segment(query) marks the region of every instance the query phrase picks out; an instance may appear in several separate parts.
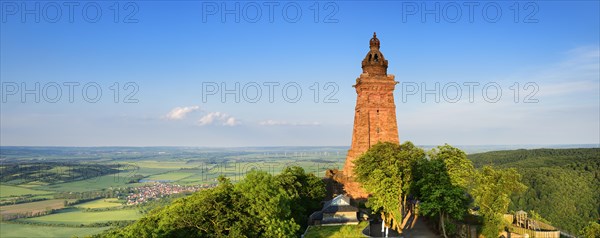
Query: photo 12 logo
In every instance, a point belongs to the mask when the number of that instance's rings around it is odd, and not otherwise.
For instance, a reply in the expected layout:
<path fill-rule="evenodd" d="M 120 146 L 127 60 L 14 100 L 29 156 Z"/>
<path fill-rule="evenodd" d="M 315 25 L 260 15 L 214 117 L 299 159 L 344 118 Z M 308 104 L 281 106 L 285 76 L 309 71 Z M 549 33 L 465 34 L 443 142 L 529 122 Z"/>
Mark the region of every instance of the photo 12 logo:
<path fill-rule="evenodd" d="M 450 1 L 446 2 L 424 1 L 407 1 L 401 3 L 401 13 L 402 23 L 413 21 L 424 23 L 438 23 L 442 22 L 447 23 L 467 22 L 472 23 L 482 20 L 488 23 L 495 23 L 505 19 L 509 19 L 515 23 L 539 23 L 537 16 L 539 10 L 539 5 L 535 2 L 524 2 L 518 1 L 510 2 L 506 1 L 498 2 L 480 2 L 476 1 L 468 2 L 456 2 Z"/>
<path fill-rule="evenodd" d="M 300 1 L 281 2 L 277 1 L 262 2 L 244 1 L 226 1 L 212 2 L 208 1 L 201 4 L 202 19 L 202 23 L 214 22 L 227 23 L 256 23 L 260 22 L 267 23 L 273 23 L 277 21 L 282 21 L 288 23 L 297 23 L 304 19 L 316 23 L 339 23 L 337 16 L 339 9 L 337 2 L 328 2 L 312 1 L 314 2 Z"/>
<path fill-rule="evenodd" d="M 339 101 L 336 97 L 339 90 L 339 85 L 334 82 L 327 82 L 323 83 L 315 82 L 304 88 L 300 83 L 294 82 L 247 82 L 243 83 L 237 82 L 202 82 L 202 89 L 201 94 L 203 103 L 207 103 L 209 99 L 214 100 L 218 100 L 222 103 L 240 103 L 242 100 L 247 103 L 253 103 L 264 102 L 273 103 L 279 100 L 289 103 L 296 103 L 300 101 L 304 95 L 308 94 L 314 103 L 338 103 Z"/>
<path fill-rule="evenodd" d="M 437 82 L 400 82 L 401 94 L 401 99 L 402 103 L 410 102 L 409 98 L 425 103 L 429 102 L 440 103 L 442 100 L 447 103 L 456 103 L 467 100 L 469 103 L 473 103 L 478 99 L 482 99 L 487 103 L 496 103 L 500 101 L 503 96 L 511 95 L 514 103 L 538 103 L 540 99 L 536 98 L 540 86 L 534 82 L 529 82 L 523 83 L 515 82 L 508 86 L 503 87 L 500 83 L 494 82 L 465 82 L 461 83 L 455 82 L 447 82 L 443 83 Z"/>
<path fill-rule="evenodd" d="M 96 23 L 105 20 L 111 21 L 115 23 L 139 23 L 137 16 L 139 12 L 139 5 L 135 2 L 127 2 L 115 1 L 111 2 L 105 1 L 79 1 L 60 2 L 48 1 L 2 1 L 0 5 L 1 23 L 13 22 L 28 23 L 55 23 L 64 22 L 73 23 L 79 21 L 90 23 Z"/>
<path fill-rule="evenodd" d="M 77 100 L 81 99 L 85 102 L 90 103 L 95 103 L 100 102 L 105 92 L 111 96 L 113 103 L 138 103 L 139 101 L 136 97 L 139 90 L 139 85 L 135 82 L 129 82 L 123 83 L 115 82 L 110 85 L 103 86 L 96 82 L 88 82 L 84 83 L 76 82 L 48 82 L 44 83 L 36 82 L 1 82 L 0 95 L 2 103 L 14 102 L 27 103 L 38 103 L 42 102 L 51 103 L 66 102 L 73 103 Z"/>

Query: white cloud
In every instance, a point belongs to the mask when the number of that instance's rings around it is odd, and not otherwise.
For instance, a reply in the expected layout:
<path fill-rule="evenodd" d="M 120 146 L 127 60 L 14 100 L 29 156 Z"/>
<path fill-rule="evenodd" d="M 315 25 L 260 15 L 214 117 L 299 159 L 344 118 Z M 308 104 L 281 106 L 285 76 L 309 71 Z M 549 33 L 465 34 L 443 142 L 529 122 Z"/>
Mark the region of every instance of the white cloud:
<path fill-rule="evenodd" d="M 164 118 L 165 118 L 169 120 L 179 120 L 185 118 L 187 114 L 199 110 L 199 106 L 190 106 L 188 107 L 176 107 L 169 112 Z"/>
<path fill-rule="evenodd" d="M 283 121 L 269 120 L 265 120 L 267 121 L 263 121 L 259 122 L 259 125 L 266 126 L 319 126 L 322 124 L 318 122 L 291 122 Z"/>
<path fill-rule="evenodd" d="M 224 126 L 235 126 L 240 124 L 239 120 L 225 113 L 219 112 L 211 112 L 209 113 L 198 120 L 198 125 L 202 126 L 214 124 L 214 123 L 219 122 Z"/>

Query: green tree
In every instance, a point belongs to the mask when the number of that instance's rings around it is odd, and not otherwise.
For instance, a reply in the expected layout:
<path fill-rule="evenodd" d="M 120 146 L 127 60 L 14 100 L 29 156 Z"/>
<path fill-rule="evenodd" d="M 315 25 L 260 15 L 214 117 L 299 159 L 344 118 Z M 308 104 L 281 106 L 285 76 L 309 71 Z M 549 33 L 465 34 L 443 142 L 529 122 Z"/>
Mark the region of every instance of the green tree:
<path fill-rule="evenodd" d="M 416 187 L 418 188 L 420 204 L 419 207 L 419 213 L 431 217 L 435 216 L 439 217 L 439 221 L 443 236 L 447 238 L 445 224 L 448 217 L 460 220 L 466 212 L 469 201 L 463 188 L 459 186 L 452 184 L 452 180 L 450 175 L 443 160 L 439 159 L 423 162 L 419 167 L 419 174 L 422 175 L 416 183 Z"/>
<path fill-rule="evenodd" d="M 273 176 L 263 171 L 252 171 L 247 174 L 245 179 L 236 184 L 235 188 L 242 196 L 244 201 L 242 209 L 246 210 L 256 221 L 249 223 L 253 232 L 248 235 L 251 237 L 257 237 L 262 234 L 265 237 L 285 237 L 294 236 L 294 233 L 300 228 L 291 217 L 292 198 L 278 182 Z"/>
<path fill-rule="evenodd" d="M 475 171 L 472 163 L 467 157 L 465 152 L 457 148 L 451 146 L 446 144 L 433 149 L 427 153 L 432 160 L 440 160 L 444 162 L 447 172 L 450 177 L 452 184 L 464 188 L 467 192 L 472 186 L 474 181 L 473 176 Z"/>
<path fill-rule="evenodd" d="M 388 142 L 380 142 L 373 146 L 355 161 L 355 165 L 354 172 L 357 180 L 362 184 L 363 188 L 371 194 L 366 205 L 371 208 L 374 213 L 379 212 L 387 225 L 393 229 L 400 231 L 404 213 L 406 209 L 406 201 L 413 179 L 413 167 L 420 160 L 424 160 L 425 154 L 423 150 L 415 146 L 410 142 L 406 142 L 400 145 Z"/>
<path fill-rule="evenodd" d="M 600 238 L 600 224 L 596 222 L 589 222 L 588 225 L 583 228 L 581 232 L 580 232 L 583 237 L 588 238 Z"/>
<path fill-rule="evenodd" d="M 234 186 L 227 178 L 219 177 L 219 185 L 215 188 L 199 191 L 190 196 L 175 200 L 168 206 L 150 211 L 147 215 L 131 225 L 119 230 L 112 230 L 101 235 L 105 237 L 295 237 L 297 232 L 300 227 L 292 217 L 291 211 L 292 201 L 288 193 L 273 176 L 265 172 L 257 171 L 250 171 L 244 179 Z"/>
<path fill-rule="evenodd" d="M 173 203 L 166 207 L 153 210 L 147 215 L 131 225 L 121 230 L 113 230 L 103 236 L 108 237 L 219 237 L 226 237 L 234 232 L 231 231 L 248 230 L 244 223 L 239 222 L 239 218 L 248 217 L 248 214 L 244 214 L 243 210 L 235 209 L 239 196 L 234 195 L 233 186 L 229 180 L 221 177 L 219 185 L 215 188 L 198 192 L 188 197 L 175 200 Z"/>
<path fill-rule="evenodd" d="M 320 210 L 321 206 L 321 201 L 323 201 L 326 195 L 325 182 L 311 173 L 307 174 L 303 168 L 298 166 L 286 167 L 280 174 L 275 177 L 278 183 L 287 193 L 291 199 L 291 203 L 294 204 L 291 208 L 292 217 L 301 227 L 300 231 L 304 230 L 307 227 L 308 217 L 314 211 Z"/>
<path fill-rule="evenodd" d="M 520 176 L 515 169 L 494 170 L 492 167 L 484 166 L 476 175 L 476 184 L 470 195 L 474 196 L 475 203 L 479 208 L 479 212 L 483 219 L 482 234 L 488 237 L 496 237 L 502 229 L 504 225 L 503 214 L 505 214 L 511 201 L 510 196 L 514 193 L 519 193 L 525 190 L 527 187 L 520 182 Z"/>

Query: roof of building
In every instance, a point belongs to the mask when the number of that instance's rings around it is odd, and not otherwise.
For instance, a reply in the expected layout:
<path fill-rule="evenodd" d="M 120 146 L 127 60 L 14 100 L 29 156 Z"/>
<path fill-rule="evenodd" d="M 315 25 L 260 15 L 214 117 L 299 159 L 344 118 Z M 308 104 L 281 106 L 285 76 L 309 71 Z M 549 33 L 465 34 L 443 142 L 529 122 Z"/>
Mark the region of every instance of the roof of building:
<path fill-rule="evenodd" d="M 355 212 L 359 210 L 355 207 L 350 205 L 350 199 L 347 195 L 343 194 L 337 196 L 331 200 L 325 203 L 321 211 L 324 213 L 346 212 Z"/>
<path fill-rule="evenodd" d="M 357 208 L 349 205 L 344 205 L 342 206 L 331 206 L 327 207 L 322 210 L 323 213 L 328 213 L 345 212 L 357 212 L 358 210 Z"/>

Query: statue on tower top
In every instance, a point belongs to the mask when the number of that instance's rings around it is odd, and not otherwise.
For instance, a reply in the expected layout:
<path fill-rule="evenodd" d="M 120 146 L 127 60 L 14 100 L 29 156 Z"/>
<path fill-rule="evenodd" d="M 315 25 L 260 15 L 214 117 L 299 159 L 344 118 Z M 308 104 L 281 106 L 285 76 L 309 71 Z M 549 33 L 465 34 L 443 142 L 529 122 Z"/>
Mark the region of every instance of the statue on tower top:
<path fill-rule="evenodd" d="M 378 50 L 380 47 L 380 42 L 376 35 L 376 32 L 373 33 L 373 37 L 370 41 L 370 47 L 372 51 L 374 48 Z"/>
<path fill-rule="evenodd" d="M 375 31 L 373 34 L 373 38 L 370 39 L 370 50 L 367 54 L 362 62 L 363 73 L 367 73 L 371 75 L 381 75 L 385 76 L 387 73 L 388 62 L 380 51 L 380 42 L 376 35 Z"/>

